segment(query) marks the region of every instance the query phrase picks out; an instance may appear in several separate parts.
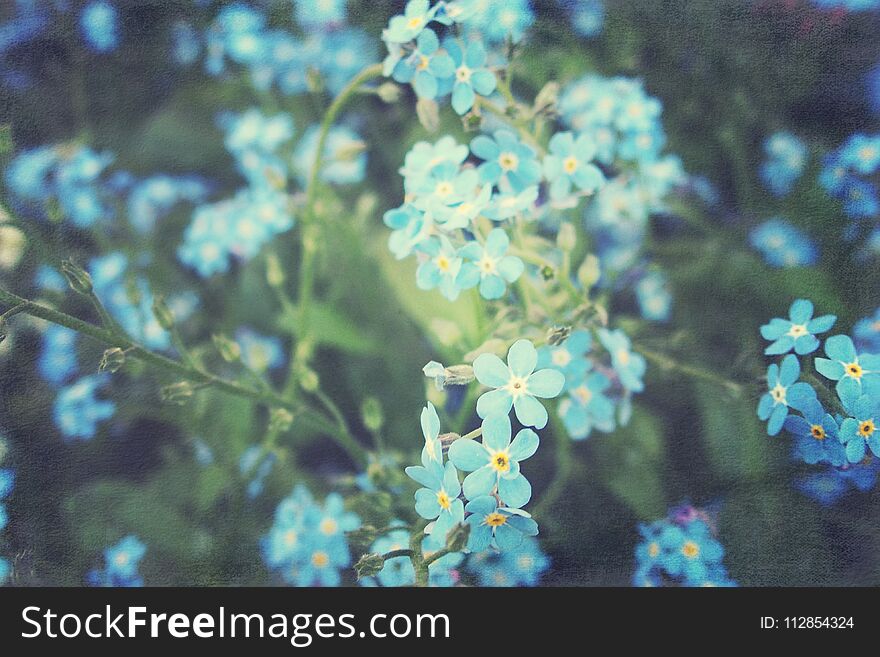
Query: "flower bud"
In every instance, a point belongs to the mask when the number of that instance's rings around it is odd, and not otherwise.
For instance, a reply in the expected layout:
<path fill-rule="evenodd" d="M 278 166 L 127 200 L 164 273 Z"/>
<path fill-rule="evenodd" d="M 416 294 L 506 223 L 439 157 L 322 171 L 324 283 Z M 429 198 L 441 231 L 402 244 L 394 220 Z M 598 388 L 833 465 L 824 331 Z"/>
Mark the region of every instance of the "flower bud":
<path fill-rule="evenodd" d="M 381 554 L 374 553 L 362 555 L 354 567 L 359 580 L 365 577 L 371 577 L 377 575 L 384 567 L 385 561 Z"/>
<path fill-rule="evenodd" d="M 165 402 L 180 405 L 186 404 L 194 395 L 194 387 L 192 383 L 188 381 L 182 381 L 165 386 L 161 388 L 160 393 L 161 399 Z"/>
<path fill-rule="evenodd" d="M 213 343 L 223 359 L 227 362 L 237 362 L 241 357 L 241 348 L 239 344 L 233 340 L 225 336 L 216 333 L 212 338 Z"/>
<path fill-rule="evenodd" d="M 540 114 L 551 114 L 555 113 L 560 89 L 559 83 L 555 81 L 550 81 L 540 90 L 535 98 L 532 111 L 535 115 Z"/>
<path fill-rule="evenodd" d="M 372 432 L 376 432 L 380 430 L 384 424 L 384 415 L 381 403 L 376 397 L 367 397 L 363 402 L 361 408 L 361 416 L 365 427 Z"/>
<path fill-rule="evenodd" d="M 399 85 L 389 81 L 378 86 L 376 93 L 383 102 L 390 104 L 396 103 L 400 99 L 401 93 Z"/>
<path fill-rule="evenodd" d="M 433 133 L 438 130 L 440 121 L 439 116 L 439 108 L 437 103 L 431 99 L 419 98 L 416 104 L 416 113 L 420 123 L 429 133 Z"/>
<path fill-rule="evenodd" d="M 77 293 L 85 295 L 90 295 L 93 290 L 92 280 L 89 274 L 83 269 L 68 259 L 63 261 L 61 265 L 62 272 L 71 288 Z"/>
<path fill-rule="evenodd" d="M 307 392 L 313 392 L 317 390 L 320 384 L 319 375 L 313 370 L 306 366 L 299 366 L 297 373 L 297 379 L 301 388 Z"/>
<path fill-rule="evenodd" d="M 454 365 L 446 368 L 444 372 L 445 378 L 445 385 L 466 385 L 474 381 L 475 377 L 472 365 L 462 364 L 460 365 Z"/>
<path fill-rule="evenodd" d="M 281 287 L 285 281 L 285 275 L 278 257 L 273 253 L 268 253 L 266 256 L 266 276 L 268 284 L 273 287 Z"/>
<path fill-rule="evenodd" d="M 588 254 L 580 266 L 577 271 L 577 278 L 585 290 L 588 290 L 599 281 L 601 273 L 599 260 L 594 254 Z"/>
<path fill-rule="evenodd" d="M 570 252 L 576 247 L 577 239 L 576 229 L 572 223 L 568 222 L 563 222 L 560 226 L 557 236 L 557 245 L 563 252 Z"/>
<path fill-rule="evenodd" d="M 572 326 L 553 326 L 548 330 L 546 339 L 548 344 L 551 346 L 557 346 L 564 342 L 570 335 L 572 330 Z"/>
<path fill-rule="evenodd" d="M 174 316 L 163 297 L 159 296 L 156 296 L 153 301 L 152 310 L 157 321 L 164 330 L 169 331 L 174 327 Z"/>
<path fill-rule="evenodd" d="M 115 373 L 125 364 L 125 352 L 120 348 L 113 348 L 105 350 L 99 363 L 99 370 L 103 372 Z"/>
<path fill-rule="evenodd" d="M 269 425 L 268 427 L 270 432 L 277 433 L 283 433 L 289 430 L 292 425 L 295 416 L 288 410 L 284 408 L 274 408 L 270 414 Z"/>

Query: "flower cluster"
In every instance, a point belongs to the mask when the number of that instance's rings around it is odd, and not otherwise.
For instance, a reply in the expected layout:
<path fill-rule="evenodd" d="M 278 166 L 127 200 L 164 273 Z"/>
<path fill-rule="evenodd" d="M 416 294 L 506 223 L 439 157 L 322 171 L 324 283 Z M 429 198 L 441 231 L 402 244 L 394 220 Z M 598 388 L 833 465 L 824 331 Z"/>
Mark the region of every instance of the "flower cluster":
<path fill-rule="evenodd" d="M 345 533 L 360 527 L 361 521 L 357 515 L 346 510 L 342 497 L 336 493 L 329 494 L 323 503 L 316 501 L 304 486 L 298 485 L 289 496 L 281 501 L 275 511 L 274 524 L 262 541 L 262 550 L 264 561 L 270 569 L 277 572 L 285 583 L 296 586 L 337 586 L 342 582 L 341 570 L 351 565 L 351 558 Z"/>
<path fill-rule="evenodd" d="M 5 181 L 15 200 L 15 208 L 23 214 L 40 217 L 57 216 L 68 220 L 78 228 L 87 228 L 113 215 L 108 198 L 111 190 L 105 172 L 114 159 L 109 153 L 98 153 L 87 147 L 74 144 L 60 144 L 49 146 L 42 146 L 21 152 L 8 166 L 5 173 Z"/>
<path fill-rule="evenodd" d="M 475 553 L 469 556 L 466 567 L 475 576 L 477 584 L 484 587 L 533 587 L 538 585 L 543 574 L 549 569 L 550 559 L 542 550 L 536 537 L 527 536 L 517 548 L 499 553 L 487 552 Z"/>
<path fill-rule="evenodd" d="M 4 530 L 8 522 L 8 516 L 5 505 L 5 501 L 11 493 L 14 485 L 14 474 L 12 470 L 8 468 L 0 468 L 0 533 Z M 5 584 L 11 572 L 11 563 L 4 557 L 0 556 L 0 587 Z M 1 462 L 3 457 L 0 457 Z"/>
<path fill-rule="evenodd" d="M 853 489 L 865 492 L 873 489 L 880 474 L 880 459 L 873 458 L 869 453 L 861 462 L 854 464 L 845 463 L 842 467 L 827 466 L 826 469 L 811 473 L 797 480 L 795 484 L 799 491 L 824 506 L 832 506 L 849 491 Z"/>
<path fill-rule="evenodd" d="M 98 53 L 104 53 L 113 51 L 118 47 L 120 40 L 119 13 L 115 6 L 106 0 L 93 0 L 84 7 L 80 16 L 80 25 L 85 42 L 90 49 Z"/>
<path fill-rule="evenodd" d="M 845 143 L 825 157 L 819 179 L 820 184 L 832 196 L 842 202 L 844 211 L 853 222 L 845 236 L 854 238 L 864 223 L 869 222 L 869 228 L 873 228 L 873 235 L 880 235 L 880 228 L 877 224 L 877 220 L 880 216 L 880 199 L 875 178 L 880 169 L 880 134 L 871 135 L 859 133 L 851 135 Z"/>
<path fill-rule="evenodd" d="M 128 535 L 114 545 L 104 549 L 104 567 L 90 571 L 87 575 L 86 579 L 88 586 L 103 587 L 143 587 L 143 580 L 139 572 L 139 565 L 147 550 L 146 545 L 133 535 Z"/>
<path fill-rule="evenodd" d="M 724 548 L 717 539 L 714 524 L 705 512 L 690 506 L 673 509 L 668 518 L 640 525 L 639 530 L 641 540 L 635 550 L 636 568 L 633 578 L 633 585 L 643 587 L 670 586 L 700 587 L 713 586 L 729 587 L 737 585 L 729 576 L 723 564 Z"/>
<path fill-rule="evenodd" d="M 749 239 L 751 244 L 762 256 L 767 263 L 774 267 L 787 268 L 813 265 L 817 263 L 819 254 L 817 245 L 805 234 L 789 222 L 781 218 L 771 218 L 750 231 Z"/>
<path fill-rule="evenodd" d="M 784 196 L 790 192 L 797 180 L 801 177 L 807 164 L 807 148 L 803 141 L 788 132 L 779 132 L 770 136 L 764 143 L 765 159 L 760 168 L 760 175 L 763 182 L 770 192 L 777 196 Z"/>
<path fill-rule="evenodd" d="M 829 331 L 837 320 L 832 314 L 813 318 L 813 303 L 802 299 L 792 303 L 788 319 L 776 318 L 761 328 L 762 337 L 771 341 L 765 353 L 772 355 L 786 354 L 779 365 L 771 364 L 767 372 L 768 392 L 763 395 L 758 406 L 758 417 L 768 421 L 767 433 L 774 436 L 783 428 L 795 438 L 795 455 L 808 464 L 826 463 L 837 468 L 861 463 L 868 456 L 880 456 L 880 355 L 857 350 L 853 341 L 848 335 L 833 335 L 824 341 L 824 357 L 813 358 L 812 368 L 829 383 L 818 391 L 808 382 L 799 380 L 802 367 L 798 357 L 816 352 L 821 344 L 818 335 Z M 815 384 L 820 387 L 821 380 L 814 376 Z M 829 387 L 834 382 L 833 392 Z"/>
<path fill-rule="evenodd" d="M 210 75 L 222 75 L 227 69 L 227 61 L 244 66 L 250 71 L 252 84 L 262 92 L 276 87 L 284 95 L 297 95 L 313 89 L 322 82 L 334 94 L 361 68 L 363 61 L 374 61 L 377 55 L 375 44 L 362 30 L 346 26 L 344 3 L 333 0 L 329 2 L 296 2 L 295 18 L 305 33 L 297 37 L 291 30 L 269 27 L 266 13 L 242 3 L 234 3 L 221 9 L 205 35 L 205 68 Z"/>
<path fill-rule="evenodd" d="M 539 365 L 559 370 L 566 377 L 563 391 L 567 395 L 559 402 L 557 411 L 570 437 L 575 440 L 582 440 L 590 436 L 594 429 L 606 433 L 614 430 L 618 423 L 626 425 L 630 411 L 631 394 L 643 391 L 643 378 L 646 368 L 644 357 L 632 350 L 629 338 L 620 329 L 612 331 L 603 328 L 597 331 L 599 345 L 595 344 L 590 333 L 583 330 L 574 330 L 568 338 L 558 345 L 541 347 L 539 351 Z"/>
<path fill-rule="evenodd" d="M 415 494 L 417 514 L 431 522 L 426 530 L 435 549 L 445 545 L 449 531 L 463 522 L 470 526 L 466 550 L 479 553 L 492 547 L 503 552 L 517 548 L 526 536 L 538 535 L 537 525 L 522 508 L 531 498 L 531 485 L 522 473 L 520 463 L 535 454 L 539 444 L 538 435 L 529 427 L 542 428 L 547 424 L 547 412 L 537 398 L 552 398 L 559 394 L 564 384 L 563 374 L 550 368 L 538 369 L 538 353 L 530 341 L 521 339 L 510 348 L 506 364 L 496 355 L 484 352 L 474 360 L 473 371 L 478 382 L 492 389 L 479 396 L 476 409 L 483 422 L 473 435 L 482 437 L 481 443 L 470 436 L 453 435 L 446 462 L 440 436 L 440 418 L 430 401 L 422 413 L 422 428 L 425 440 L 421 465 L 407 468 L 406 474 L 423 486 Z M 511 409 L 523 427 L 512 439 Z M 458 471 L 470 473 L 461 482 Z M 461 498 L 462 493 L 467 500 L 466 506 Z"/>

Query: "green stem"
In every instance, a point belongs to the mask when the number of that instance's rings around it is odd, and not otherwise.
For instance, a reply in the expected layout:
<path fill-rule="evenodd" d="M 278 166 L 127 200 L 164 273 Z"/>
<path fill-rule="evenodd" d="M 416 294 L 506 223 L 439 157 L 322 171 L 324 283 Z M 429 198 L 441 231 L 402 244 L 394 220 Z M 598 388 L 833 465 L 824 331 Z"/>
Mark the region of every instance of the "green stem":
<path fill-rule="evenodd" d="M 638 344 L 633 344 L 634 350 L 641 354 L 647 359 L 658 365 L 661 369 L 676 371 L 691 377 L 712 382 L 725 388 L 733 395 L 739 396 L 742 391 L 742 385 L 736 382 L 716 374 L 713 372 L 688 364 L 680 362 L 664 354 L 647 349 L 643 346 Z"/>
<path fill-rule="evenodd" d="M 387 561 L 387 560 L 400 557 L 411 557 L 412 553 L 412 550 L 405 548 L 390 551 L 382 555 L 383 560 Z"/>
<path fill-rule="evenodd" d="M 562 494 L 573 471 L 573 462 L 572 443 L 557 416 L 554 414 L 551 420 L 553 429 L 555 469 L 553 477 L 534 509 L 534 515 L 538 517 L 550 517 L 549 511 Z"/>

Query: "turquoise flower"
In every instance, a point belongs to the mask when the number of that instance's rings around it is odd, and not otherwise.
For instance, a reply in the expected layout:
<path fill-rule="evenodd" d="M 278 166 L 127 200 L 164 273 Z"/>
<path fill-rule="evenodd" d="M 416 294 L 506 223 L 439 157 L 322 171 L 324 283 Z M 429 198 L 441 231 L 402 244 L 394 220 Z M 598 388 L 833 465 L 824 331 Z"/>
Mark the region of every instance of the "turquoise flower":
<path fill-rule="evenodd" d="M 418 287 L 423 290 L 438 288 L 443 295 L 451 301 L 457 299 L 461 291 L 477 284 L 480 277 L 470 270 L 462 270 L 463 261 L 455 248 L 447 238 L 443 235 L 426 240 L 417 247 L 421 253 L 427 255 L 428 259 L 421 263 L 417 269 L 416 280 Z"/>
<path fill-rule="evenodd" d="M 489 233 L 484 246 L 474 241 L 468 243 L 458 252 L 465 260 L 461 270 L 468 279 L 479 276 L 479 290 L 482 297 L 489 300 L 499 299 L 505 294 L 507 284 L 515 282 L 522 274 L 524 270 L 524 265 L 521 259 L 515 256 L 506 255 L 509 245 L 509 239 L 505 231 L 499 228 L 495 228 Z"/>
<path fill-rule="evenodd" d="M 837 317 L 833 315 L 824 315 L 813 319 L 814 308 L 811 301 L 803 299 L 798 299 L 792 303 L 789 312 L 789 319 L 774 318 L 767 324 L 761 327 L 761 334 L 765 339 L 773 341 L 765 350 L 766 355 L 777 355 L 787 353 L 793 349 L 797 354 L 802 355 L 812 353 L 818 348 L 820 343 L 815 334 L 827 332 L 833 326 Z"/>
<path fill-rule="evenodd" d="M 598 334 L 600 340 L 611 356 L 612 366 L 617 374 L 623 387 L 633 392 L 640 392 L 645 388 L 642 379 L 646 370 L 646 364 L 643 356 L 631 351 L 630 340 L 622 330 L 618 329 L 611 331 L 604 329 L 599 329 Z"/>
<path fill-rule="evenodd" d="M 663 551 L 662 564 L 667 573 L 675 577 L 682 577 L 685 585 L 702 585 L 721 562 L 724 552 L 722 545 L 713 537 L 710 529 L 703 520 L 693 520 L 683 527 L 673 525 L 665 528 L 660 534 L 658 539 Z"/>
<path fill-rule="evenodd" d="M 418 37 L 415 48 L 412 53 L 398 62 L 394 68 L 392 76 L 396 81 L 403 83 L 411 83 L 415 92 L 420 98 L 433 99 L 438 95 L 438 80 L 450 78 L 455 73 L 455 66 L 451 58 L 445 53 L 440 50 L 440 44 L 435 32 L 430 29 L 425 29 Z"/>
<path fill-rule="evenodd" d="M 513 406 L 517 419 L 525 426 L 530 426 L 540 429 L 547 425 L 548 412 L 536 398 L 554 398 L 560 393 L 565 383 L 565 378 L 561 372 L 549 368 L 536 371 L 538 354 L 532 343 L 525 339 L 520 339 L 512 345 L 508 353 L 506 365 L 496 354 L 482 353 L 474 362 L 474 373 L 479 382 L 494 389 L 481 395 L 477 402 L 477 412 L 481 418 L 508 414 Z"/>
<path fill-rule="evenodd" d="M 800 365 L 796 356 L 789 354 L 783 359 L 781 367 L 775 363 L 768 366 L 767 375 L 768 392 L 761 397 L 757 410 L 758 417 L 763 421 L 769 420 L 767 429 L 768 435 L 773 436 L 779 433 L 788 415 L 789 407 L 801 410 L 809 400 L 815 399 L 815 392 L 809 384 L 797 381 L 800 375 Z"/>
<path fill-rule="evenodd" d="M 471 500 L 465 510 L 470 513 L 467 519 L 470 530 L 467 547 L 469 552 L 481 552 L 493 545 L 502 551 L 512 550 L 520 546 L 526 536 L 535 536 L 539 533 L 537 524 L 527 512 L 518 509 L 499 507 L 495 498 L 490 495 L 484 495 Z"/>
<path fill-rule="evenodd" d="M 817 371 L 828 379 L 837 381 L 836 390 L 841 398 L 859 396 L 863 390 L 872 391 L 880 391 L 880 355 L 870 354 L 858 354 L 851 338 L 845 335 L 836 335 L 827 339 L 825 343 L 825 352 L 828 358 L 815 358 L 814 365 Z"/>
<path fill-rule="evenodd" d="M 488 184 L 480 188 L 469 190 L 458 190 L 453 200 L 458 202 L 453 205 L 439 204 L 431 210 L 438 227 L 446 231 L 452 231 L 463 228 L 470 228 L 472 222 L 486 210 L 492 199 L 492 186 Z"/>
<path fill-rule="evenodd" d="M 835 419 L 825 411 L 818 399 L 808 399 L 801 410 L 803 417 L 795 415 L 789 415 L 784 422 L 784 429 L 796 437 L 795 448 L 796 453 L 806 464 L 828 463 L 838 467 L 847 463 L 844 448 L 838 437 L 838 425 Z"/>
<path fill-rule="evenodd" d="M 554 346 L 547 345 L 538 349 L 538 367 L 550 367 L 561 371 L 566 379 L 566 389 L 571 389 L 574 383 L 581 379 L 592 366 L 585 356 L 590 350 L 592 343 L 591 334 L 585 330 L 574 330 L 561 344 Z"/>
<path fill-rule="evenodd" d="M 494 74 L 486 67 L 487 52 L 480 41 L 470 41 L 464 51 L 456 41 L 446 40 L 444 46 L 455 65 L 454 78 L 454 84 L 452 90 L 452 107 L 460 115 L 467 113 L 474 105 L 477 95 L 488 96 L 494 92 L 497 81 Z"/>
<path fill-rule="evenodd" d="M 473 500 L 480 496 L 492 494 L 497 486 L 497 492 L 502 502 L 511 507 L 518 508 L 526 504 L 531 497 L 531 485 L 520 471 L 520 461 L 526 460 L 536 452 L 540 440 L 532 429 L 521 429 L 511 443 L 511 424 L 508 415 L 495 415 L 482 421 L 482 444 L 470 439 L 459 439 L 453 442 L 449 450 L 449 459 L 458 469 L 470 473 L 464 480 L 462 488 L 467 498 Z"/>
<path fill-rule="evenodd" d="M 485 216 L 495 221 L 499 221 L 511 218 L 521 213 L 527 212 L 533 207 L 539 196 L 539 189 L 537 185 L 533 185 L 528 187 L 520 192 L 504 192 L 494 195 L 492 201 L 485 209 L 483 213 Z"/>
<path fill-rule="evenodd" d="M 862 462 L 869 448 L 873 456 L 880 456 L 880 400 L 873 396 L 862 395 L 848 405 L 853 416 L 844 419 L 840 427 L 840 441 L 845 444 L 846 456 L 850 463 L 857 463 Z"/>
<path fill-rule="evenodd" d="M 578 188 L 584 194 L 592 194 L 604 184 L 605 178 L 600 169 L 590 162 L 596 157 L 596 146 L 591 137 L 585 133 L 576 138 L 572 132 L 561 132 L 554 135 L 549 142 L 550 153 L 544 158 L 544 173 L 550 185 L 550 197 L 555 200 L 564 199 L 570 195 L 573 186 Z"/>
<path fill-rule="evenodd" d="M 416 38 L 433 18 L 438 8 L 429 8 L 429 0 L 410 0 L 406 6 L 403 15 L 396 15 L 391 18 L 387 27 L 382 34 L 382 39 L 389 43 L 406 43 Z"/>
<path fill-rule="evenodd" d="M 568 392 L 569 396 L 561 401 L 558 408 L 558 413 L 563 422 L 570 437 L 575 440 L 583 440 L 589 436 L 593 428 L 606 433 L 613 431 L 615 427 L 614 410 L 614 404 L 604 393 L 611 385 L 610 379 L 600 372 L 593 372 L 581 378 L 578 384 L 576 379 L 571 385 Z"/>
<path fill-rule="evenodd" d="M 539 183 L 541 176 L 541 166 L 534 151 L 530 146 L 523 144 L 515 134 L 504 129 L 495 132 L 493 137 L 481 135 L 472 140 L 470 147 L 472 153 L 484 160 L 478 169 L 482 182 L 502 185 L 514 191 L 522 191 L 525 187 Z"/>

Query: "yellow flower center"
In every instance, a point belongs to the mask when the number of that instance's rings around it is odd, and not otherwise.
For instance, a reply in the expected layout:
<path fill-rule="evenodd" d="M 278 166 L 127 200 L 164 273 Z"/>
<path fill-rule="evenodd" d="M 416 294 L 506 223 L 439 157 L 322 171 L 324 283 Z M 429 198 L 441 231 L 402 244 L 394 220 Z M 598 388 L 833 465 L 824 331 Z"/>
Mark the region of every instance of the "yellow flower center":
<path fill-rule="evenodd" d="M 858 363 L 854 362 L 849 364 L 845 365 L 845 370 L 848 376 L 858 379 L 862 378 L 863 371 L 861 367 Z"/>
<path fill-rule="evenodd" d="M 497 471 L 501 473 L 509 471 L 510 467 L 510 460 L 507 452 L 500 451 L 493 454 L 490 461 L 492 467 Z"/>
<path fill-rule="evenodd" d="M 824 429 L 821 425 L 812 425 L 810 432 L 813 438 L 820 441 L 824 440 L 826 437 L 826 433 Z"/>
<path fill-rule="evenodd" d="M 770 391 L 771 396 L 776 403 L 785 403 L 786 399 L 786 388 L 781 385 L 782 384 L 777 383 L 775 387 L 772 389 Z"/>
<path fill-rule="evenodd" d="M 428 57 L 424 55 L 419 55 L 419 61 L 416 67 L 417 71 L 422 71 L 427 69 L 429 65 L 430 61 Z"/>
<path fill-rule="evenodd" d="M 872 418 L 859 423 L 858 433 L 866 439 L 870 438 L 873 434 L 875 430 L 875 424 Z"/>
<path fill-rule="evenodd" d="M 507 517 L 499 512 L 494 512 L 486 516 L 485 520 L 485 524 L 491 527 L 498 527 L 504 525 L 507 521 Z"/>
<path fill-rule="evenodd" d="M 496 266 L 496 261 L 487 255 L 484 255 L 479 262 L 478 265 L 481 271 L 485 274 L 490 274 L 495 272 Z"/>
<path fill-rule="evenodd" d="M 435 190 L 435 194 L 439 196 L 444 197 L 450 195 L 454 191 L 452 184 L 447 181 L 442 181 L 437 184 Z"/>
<path fill-rule="evenodd" d="M 648 555 L 652 558 L 656 558 L 660 553 L 660 547 L 658 543 L 652 542 L 648 547 Z"/>
<path fill-rule="evenodd" d="M 335 519 L 329 518 L 325 518 L 320 525 L 320 530 L 323 534 L 328 535 L 332 535 L 336 533 L 338 529 L 338 524 Z"/>
<path fill-rule="evenodd" d="M 322 551 L 317 551 L 313 553 L 311 560 L 312 563 L 315 567 L 320 568 L 326 567 L 329 563 L 329 557 L 327 553 Z"/>
<path fill-rule="evenodd" d="M 470 79 L 472 74 L 472 70 L 468 67 L 462 64 L 456 71 L 455 75 L 457 80 L 461 82 L 468 82 Z"/>
<path fill-rule="evenodd" d="M 436 265 L 440 271 L 444 272 L 448 272 L 451 266 L 451 262 L 447 256 L 440 254 L 436 259 Z"/>
<path fill-rule="evenodd" d="M 410 19 L 407 24 L 408 28 L 412 29 L 416 29 L 420 27 L 423 23 L 423 18 L 418 16 Z"/>
<path fill-rule="evenodd" d="M 593 395 L 592 391 L 585 386 L 580 386 L 573 391 L 573 395 L 579 400 L 581 404 L 586 405 L 591 399 Z"/>
<path fill-rule="evenodd" d="M 622 348 L 617 351 L 616 355 L 619 362 L 624 366 L 628 364 L 630 360 L 630 354 L 628 350 Z"/>
<path fill-rule="evenodd" d="M 437 493 L 437 501 L 442 509 L 447 510 L 451 507 L 451 501 L 449 497 L 445 491 L 441 490 L 441 491 Z"/>
<path fill-rule="evenodd" d="M 681 549 L 682 554 L 686 557 L 690 559 L 694 559 L 699 555 L 700 551 L 699 545 L 692 541 L 688 541 L 684 543 Z"/>
<path fill-rule="evenodd" d="M 803 324 L 793 324 L 789 330 L 788 335 L 792 337 L 797 338 L 802 336 L 808 334 L 807 326 Z"/>
<path fill-rule="evenodd" d="M 566 350 L 568 349 L 560 348 L 555 350 L 554 350 L 551 357 L 551 361 L 558 367 L 565 367 L 570 363 L 572 359 L 571 354 Z"/>
<path fill-rule="evenodd" d="M 518 166 L 518 158 L 514 153 L 504 152 L 499 157 L 499 164 L 503 170 L 508 171 L 515 170 Z"/>
<path fill-rule="evenodd" d="M 875 147 L 871 146 L 864 146 L 859 152 L 859 156 L 862 160 L 867 161 L 874 159 L 877 155 L 877 151 Z"/>
<path fill-rule="evenodd" d="M 563 168 L 566 174 L 570 174 L 574 173 L 577 169 L 579 165 L 579 161 L 573 156 L 568 156 L 563 162 Z"/>
<path fill-rule="evenodd" d="M 115 556 L 115 561 L 116 565 L 120 566 L 124 566 L 128 564 L 129 558 L 127 553 L 121 553 Z"/>
<path fill-rule="evenodd" d="M 294 529 L 289 529 L 284 535 L 284 543 L 287 547 L 291 547 L 296 544 L 298 537 L 297 533 Z"/>

